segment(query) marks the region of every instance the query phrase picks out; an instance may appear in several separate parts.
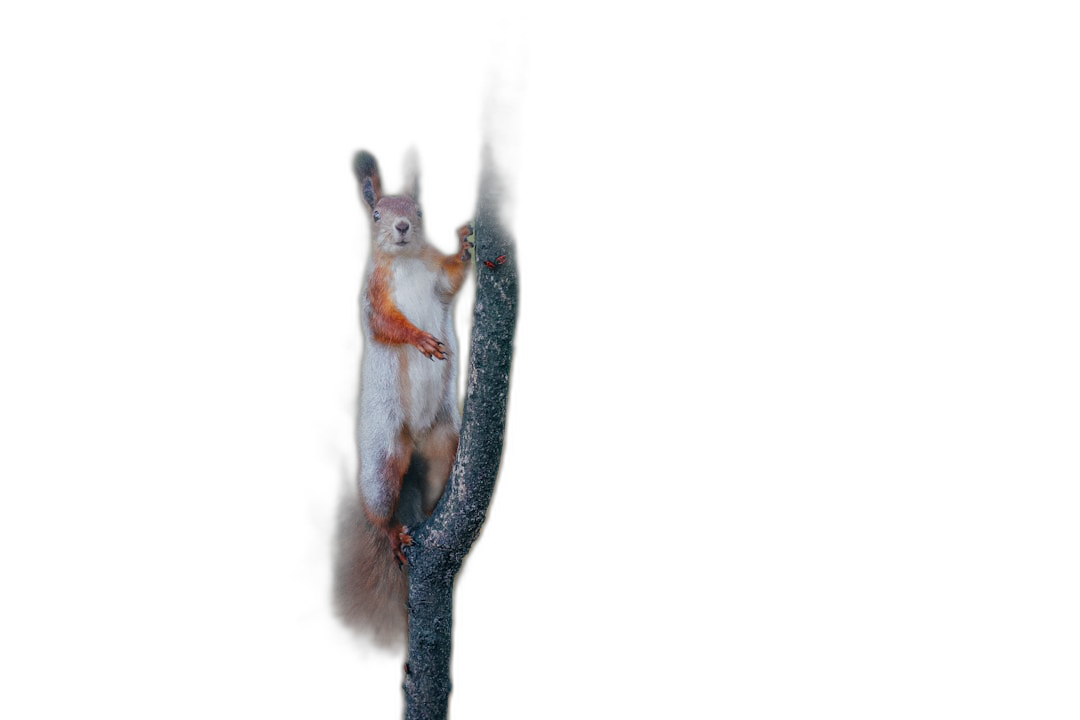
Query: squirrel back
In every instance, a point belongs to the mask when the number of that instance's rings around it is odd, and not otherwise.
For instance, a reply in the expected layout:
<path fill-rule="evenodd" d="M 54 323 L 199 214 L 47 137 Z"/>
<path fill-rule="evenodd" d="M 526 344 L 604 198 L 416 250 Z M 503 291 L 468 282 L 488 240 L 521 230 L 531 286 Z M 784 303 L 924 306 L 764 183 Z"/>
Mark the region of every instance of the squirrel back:
<path fill-rule="evenodd" d="M 456 453 L 460 420 L 457 398 L 457 347 L 452 318 L 453 298 L 463 283 L 469 264 L 468 225 L 458 229 L 459 252 L 444 256 L 427 242 L 418 198 L 419 182 L 414 169 L 402 195 L 384 197 L 376 161 L 368 152 L 358 152 L 353 165 L 363 201 L 370 210 L 372 243 L 360 300 L 364 347 L 361 365 L 358 433 L 359 468 L 358 479 L 359 503 L 346 501 L 339 523 L 339 547 L 335 597 L 338 613 L 348 624 L 371 628 L 377 640 L 403 639 L 407 588 L 402 546 L 411 542 L 407 529 L 430 515 L 443 491 Z"/>

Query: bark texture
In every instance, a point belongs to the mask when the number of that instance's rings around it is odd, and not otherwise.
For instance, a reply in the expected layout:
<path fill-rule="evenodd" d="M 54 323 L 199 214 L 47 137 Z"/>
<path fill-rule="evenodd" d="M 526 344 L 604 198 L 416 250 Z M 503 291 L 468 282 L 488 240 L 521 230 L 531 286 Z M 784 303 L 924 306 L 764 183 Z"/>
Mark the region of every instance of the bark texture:
<path fill-rule="evenodd" d="M 460 439 L 456 459 L 445 491 L 433 515 L 419 527 L 409 529 L 414 542 L 405 549 L 409 571 L 409 647 L 405 678 L 406 720 L 442 720 L 446 717 L 451 686 L 450 667 L 453 582 L 465 556 L 481 530 L 493 490 L 502 453 L 517 305 L 517 273 L 511 237 L 501 221 L 500 212 L 503 191 L 489 152 L 484 157 L 475 222 L 476 294 L 467 381 Z"/>

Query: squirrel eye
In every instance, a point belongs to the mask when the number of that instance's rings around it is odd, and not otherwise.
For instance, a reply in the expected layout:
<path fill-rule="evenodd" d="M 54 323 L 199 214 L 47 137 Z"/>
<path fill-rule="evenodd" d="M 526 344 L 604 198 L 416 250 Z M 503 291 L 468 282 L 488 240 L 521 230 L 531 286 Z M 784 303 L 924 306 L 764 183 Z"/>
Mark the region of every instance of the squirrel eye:
<path fill-rule="evenodd" d="M 373 218 L 375 221 L 379 221 L 381 216 L 379 211 L 375 210 L 373 213 Z"/>
<path fill-rule="evenodd" d="M 417 212 L 417 217 L 422 217 L 422 212 L 418 207 Z"/>

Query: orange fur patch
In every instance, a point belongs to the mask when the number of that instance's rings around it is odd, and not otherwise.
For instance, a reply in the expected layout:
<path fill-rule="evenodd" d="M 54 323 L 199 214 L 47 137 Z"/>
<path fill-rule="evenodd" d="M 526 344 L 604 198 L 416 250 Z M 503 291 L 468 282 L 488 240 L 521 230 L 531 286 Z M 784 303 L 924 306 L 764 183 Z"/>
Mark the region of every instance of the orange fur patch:
<path fill-rule="evenodd" d="M 390 269 L 387 263 L 379 263 L 373 269 L 368 282 L 367 295 L 370 310 L 369 321 L 370 328 L 375 340 L 385 344 L 414 344 L 419 341 L 422 335 L 421 331 L 406 318 L 393 302 L 390 283 Z"/>
<path fill-rule="evenodd" d="M 449 292 L 451 296 L 457 293 L 460 289 L 465 279 L 468 266 L 467 262 L 463 261 L 458 253 L 454 255 L 446 256 L 442 261 L 442 269 L 446 274 L 450 288 Z"/>
<path fill-rule="evenodd" d="M 445 488 L 456 455 L 459 439 L 458 431 L 447 420 L 435 426 L 421 442 L 417 449 L 427 462 L 427 467 L 423 490 L 423 511 L 427 516 L 432 513 Z"/>

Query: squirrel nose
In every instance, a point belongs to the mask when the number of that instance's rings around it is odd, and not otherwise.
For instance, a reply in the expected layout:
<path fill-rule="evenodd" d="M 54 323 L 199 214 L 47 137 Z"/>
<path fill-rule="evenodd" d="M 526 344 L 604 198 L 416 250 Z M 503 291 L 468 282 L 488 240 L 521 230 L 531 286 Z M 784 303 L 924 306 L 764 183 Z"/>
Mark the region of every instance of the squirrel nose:
<path fill-rule="evenodd" d="M 407 232 L 410 226 L 407 221 L 402 220 L 398 222 L 395 226 L 399 233 L 403 234 Z"/>

